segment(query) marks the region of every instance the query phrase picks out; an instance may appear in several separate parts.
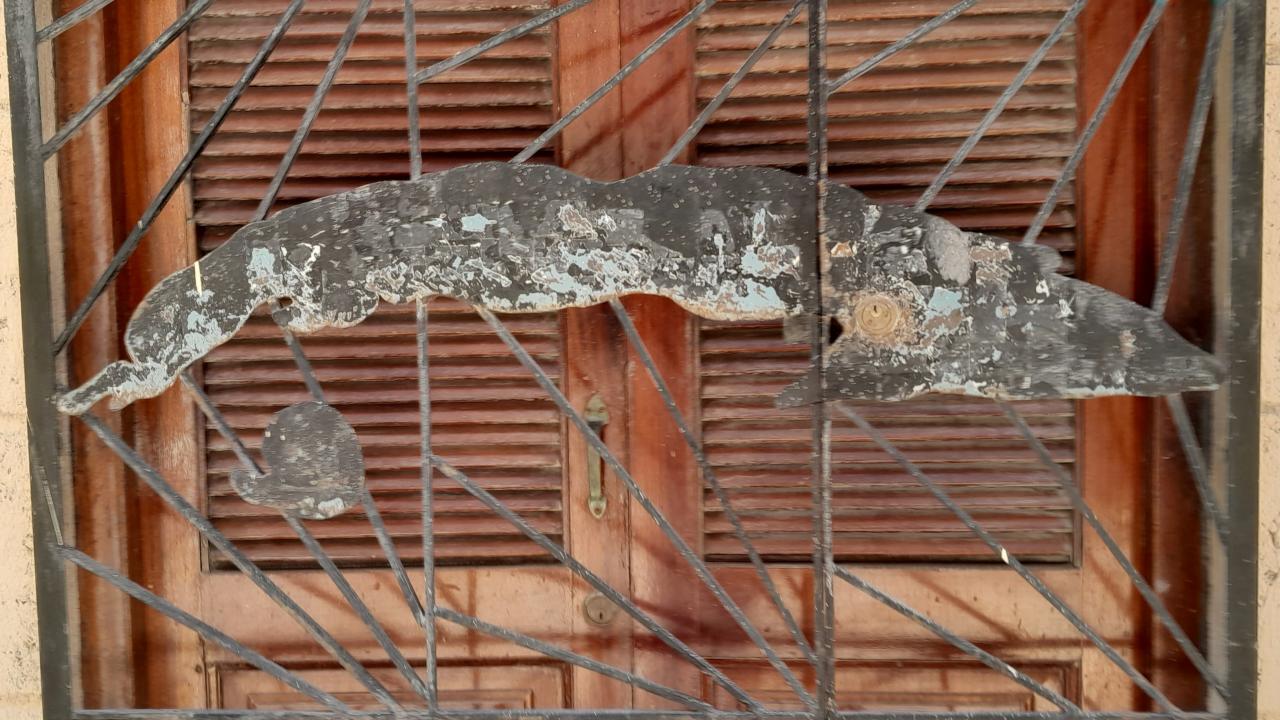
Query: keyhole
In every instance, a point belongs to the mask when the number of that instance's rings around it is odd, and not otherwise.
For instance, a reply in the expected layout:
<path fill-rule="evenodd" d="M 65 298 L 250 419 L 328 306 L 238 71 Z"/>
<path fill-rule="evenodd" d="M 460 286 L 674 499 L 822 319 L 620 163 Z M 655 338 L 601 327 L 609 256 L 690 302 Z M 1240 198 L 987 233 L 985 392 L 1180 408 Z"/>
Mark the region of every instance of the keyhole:
<path fill-rule="evenodd" d="M 593 624 L 603 626 L 610 624 L 618 612 L 618 608 L 611 600 L 599 593 L 593 593 L 584 600 L 583 607 L 585 618 Z"/>
<path fill-rule="evenodd" d="M 872 295 L 858 300 L 855 305 L 854 314 L 858 329 L 865 335 L 874 339 L 885 339 L 893 333 L 899 323 L 902 312 L 899 304 L 889 297 L 882 295 Z"/>

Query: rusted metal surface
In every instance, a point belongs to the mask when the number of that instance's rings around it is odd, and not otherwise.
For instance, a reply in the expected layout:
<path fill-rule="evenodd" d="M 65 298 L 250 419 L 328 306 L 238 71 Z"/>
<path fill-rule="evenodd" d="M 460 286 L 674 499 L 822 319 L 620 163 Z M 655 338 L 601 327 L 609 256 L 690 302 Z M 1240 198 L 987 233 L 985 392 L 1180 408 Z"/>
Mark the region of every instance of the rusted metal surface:
<path fill-rule="evenodd" d="M 247 226 L 196 264 L 165 279 L 148 295 L 128 325 L 125 342 L 133 362 L 118 362 L 59 400 L 62 411 L 79 414 L 107 395 L 117 406 L 162 392 L 180 371 L 235 335 L 256 308 L 273 299 L 283 302 L 280 319 L 296 333 L 359 324 L 379 305 L 447 296 L 501 312 L 536 312 L 587 306 L 629 294 L 664 295 L 700 316 L 719 320 L 797 318 L 817 311 L 812 244 L 805 235 L 813 194 L 809 180 L 781 171 L 754 168 L 718 169 L 667 166 L 615 183 L 597 183 L 556 168 L 483 163 L 425 176 L 416 181 L 379 183 L 304 204 Z M 1214 359 L 1177 336 L 1159 316 L 1117 295 L 1055 273 L 1059 255 L 1049 248 L 1017 245 L 964 231 L 933 215 L 872 203 L 853 189 L 836 186 L 830 191 L 830 226 L 822 260 L 827 291 L 821 309 L 837 323 L 829 349 L 829 398 L 899 400 L 930 392 L 1009 398 L 1153 395 L 1215 387 L 1219 371 Z M 781 393 L 780 405 L 816 401 L 808 377 Z"/>
<path fill-rule="evenodd" d="M 240 496 L 250 503 L 271 507 L 305 519 L 329 519 L 362 502 L 365 478 L 363 454 L 354 430 L 336 409 L 324 403 L 312 401 L 293 405 L 275 414 L 264 435 L 261 452 L 267 466 L 267 472 L 236 470 L 231 473 L 231 485 Z"/>

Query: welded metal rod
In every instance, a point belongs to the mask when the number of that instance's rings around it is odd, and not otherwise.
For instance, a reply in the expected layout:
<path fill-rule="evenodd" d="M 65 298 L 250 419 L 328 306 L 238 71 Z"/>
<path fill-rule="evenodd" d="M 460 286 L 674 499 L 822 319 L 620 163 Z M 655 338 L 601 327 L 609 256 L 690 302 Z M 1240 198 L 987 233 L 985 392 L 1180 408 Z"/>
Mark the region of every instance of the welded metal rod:
<path fill-rule="evenodd" d="M 278 165 L 275 173 L 251 220 L 262 220 L 268 215 L 303 145 L 306 140 L 357 35 L 367 16 L 372 0 L 358 0 L 342 36 L 338 40 L 321 80 L 316 87 L 285 153 Z"/>
<path fill-rule="evenodd" d="M 407 709 L 399 715 L 382 711 L 339 714 L 327 711 L 254 710 L 79 710 L 75 717 L 85 720 L 437 720 L 521 720 L 527 718 L 544 718 L 554 720 L 812 720 L 812 714 L 795 711 L 772 711 L 750 712 L 722 710 L 712 711 L 677 710 L 520 708 L 516 709 L 441 710 L 434 712 L 418 709 Z M 1101 711 L 1068 712 L 975 710 L 971 711 L 839 711 L 832 720 L 1229 720 L 1225 713 L 1203 712 L 1169 713 L 1165 712 Z"/>
<path fill-rule="evenodd" d="M 1024 244 L 1033 244 L 1043 229 L 1056 205 L 1059 196 L 1068 183 L 1074 178 L 1075 172 L 1089 145 L 1116 99 L 1133 67 L 1136 63 L 1168 5 L 1168 0 L 1154 0 L 1150 10 L 1114 74 L 1060 173 L 1020 242 Z"/>
<path fill-rule="evenodd" d="M 429 370 L 429 315 L 427 302 L 418 299 L 416 306 L 416 333 L 418 364 L 418 394 L 420 425 L 421 535 L 423 562 L 423 600 L 426 610 L 423 626 L 426 645 L 426 678 L 430 693 L 429 707 L 435 708 L 438 704 L 437 632 L 434 619 L 437 606 L 435 582 L 433 467 L 429 459 L 432 455 L 432 424 Z"/>
<path fill-rule="evenodd" d="M 149 64 L 188 28 L 212 4 L 213 0 L 194 0 L 185 10 L 150 43 L 118 74 L 110 81 L 43 144 L 40 150 L 41 156 L 47 159 L 55 153 L 86 123 L 122 91 L 126 85 L 139 75 Z"/>
<path fill-rule="evenodd" d="M 793 6 L 753 50 L 736 71 L 700 112 L 696 118 L 675 142 L 659 162 L 658 167 L 672 163 L 696 136 L 742 81 L 777 40 L 780 35 L 791 25 L 806 6 L 808 0 L 795 0 Z"/>
<path fill-rule="evenodd" d="M 924 211 L 935 199 L 952 176 L 997 120 L 1015 96 L 1023 87 L 1060 38 L 1072 28 L 1078 15 L 1084 10 L 1088 0 L 1076 0 L 996 100 L 983 118 L 931 183 L 914 206 L 916 211 Z"/>
<path fill-rule="evenodd" d="M 587 111 L 617 86 L 636 69 L 715 4 L 718 0 L 702 0 L 668 28 L 611 77 L 569 111 L 560 118 L 516 155 L 511 162 L 518 163 L 528 160 L 544 147 L 575 119 Z"/>
<path fill-rule="evenodd" d="M 1053 473 L 1076 509 L 1087 522 L 1151 608 L 1160 622 L 1179 645 L 1206 682 L 1225 699 L 1229 698 L 1225 684 L 1217 676 L 1208 661 L 1179 625 L 1159 596 L 1133 564 L 1087 502 L 1074 478 L 1054 460 L 1049 450 L 1016 408 L 1005 402 L 997 402 L 1000 409 L 1013 424 L 1046 468 Z"/>
<path fill-rule="evenodd" d="M 915 43 L 919 39 L 948 23 L 978 2 L 978 0 L 961 0 L 947 10 L 916 27 L 906 35 L 882 49 L 858 65 L 827 84 L 827 95 L 836 93 L 842 87 L 865 74 L 891 56 Z"/>
<path fill-rule="evenodd" d="M 1082 710 L 1076 704 L 995 656 L 956 634 L 845 568 L 838 566 L 834 569 L 836 576 L 897 612 L 913 620 L 957 648 L 994 670 L 1008 677 L 1027 689 L 1057 705 L 1064 711 L 1075 712 Z"/>
<path fill-rule="evenodd" d="M 250 61 L 191 143 L 186 153 L 141 215 L 133 228 L 117 249 L 108 265 L 95 281 L 85 297 L 71 314 L 53 345 L 54 354 L 59 355 L 87 318 L 94 305 L 131 256 L 206 147 L 251 83 L 256 77 L 302 8 L 305 0 L 292 0 Z"/>
<path fill-rule="evenodd" d="M 1156 313 L 1163 314 L 1166 307 L 1180 245 L 1186 213 L 1199 161 L 1209 113 L 1217 80 L 1217 68 L 1226 22 L 1228 2 L 1217 2 L 1214 6 L 1188 128 L 1167 228 L 1159 259 L 1159 264 L 1151 308 Z"/>
<path fill-rule="evenodd" d="M 53 39 L 80 23 L 110 4 L 114 0 L 88 0 L 72 10 L 64 14 L 37 31 L 36 36 L 37 42 L 43 43 Z"/>
<path fill-rule="evenodd" d="M 446 607 L 439 606 L 435 609 L 437 617 L 465 628 L 508 641 L 554 659 L 581 667 L 646 691 L 665 699 L 699 710 L 713 710 L 712 706 L 701 700 L 678 690 L 651 681 L 627 671 L 556 646 L 518 632 L 492 624 Z"/>
<path fill-rule="evenodd" d="M 149 464 L 103 422 L 90 412 L 78 416 L 118 457 L 159 496 L 199 532 L 201 536 L 226 555 L 228 559 L 271 599 L 291 616 L 380 702 L 394 710 L 403 709 L 386 688 L 380 683 L 330 634 L 277 585 L 230 540 L 224 535 L 198 510 L 178 492 Z"/>
<path fill-rule="evenodd" d="M 546 25 L 564 15 L 588 4 L 594 0 L 570 0 L 570 1 L 547 10 L 525 22 L 496 34 L 485 40 L 444 60 L 438 62 L 418 72 L 415 76 L 416 82 L 420 84 L 432 78 L 459 66 L 504 43 L 524 36 Z"/>
<path fill-rule="evenodd" d="M 846 403 L 840 403 L 839 408 L 861 431 L 905 470 L 949 510 L 998 557 L 1021 577 L 1128 677 L 1164 711 L 1177 713 L 1179 709 L 1108 642 L 1104 639 L 1051 589 L 1032 573 L 945 490 L 913 463 L 876 428 Z"/>
<path fill-rule="evenodd" d="M 1170 395 L 1165 398 L 1183 451 L 1200 501 L 1203 517 L 1213 525 L 1214 532 L 1224 548 L 1229 547 L 1230 524 L 1228 518 L 1218 500 L 1209 475 L 1208 465 L 1183 398 L 1179 395 Z"/>
<path fill-rule="evenodd" d="M 571 404 L 556 384 L 495 315 L 485 307 L 475 306 L 476 311 L 492 328 L 517 359 L 533 376 L 536 381 L 627 488 L 633 498 L 638 502 L 727 612 L 800 698 L 807 703 L 813 703 L 813 697 L 732 598 L 699 555 L 688 544 L 660 510 L 639 486 L 629 472 Z"/>
<path fill-rule="evenodd" d="M 536 529 L 524 519 L 446 460 L 434 454 L 429 460 L 443 475 L 459 485 L 557 560 L 603 595 L 682 657 L 701 670 L 736 699 L 754 710 L 762 709 L 758 702 L 717 668 L 570 554 L 561 546 Z"/>
<path fill-rule="evenodd" d="M 344 713 L 351 712 L 351 708 L 332 695 L 310 684 L 297 675 L 236 640 L 219 629 L 181 609 L 169 601 L 134 582 L 117 571 L 102 564 L 78 549 L 59 545 L 56 551 L 64 559 L 89 572 L 154 610 L 194 631 L 206 640 L 222 647 L 244 661 L 300 693 L 335 711 Z"/>
<path fill-rule="evenodd" d="M 406 77 L 407 123 L 410 175 L 411 180 L 419 178 L 422 172 L 422 157 L 419 110 L 419 84 L 415 78 L 417 71 L 417 53 L 416 12 L 413 0 L 405 0 L 403 13 L 404 27 L 404 42 Z"/>
<path fill-rule="evenodd" d="M 746 531 L 727 491 L 722 485 L 699 440 L 679 408 L 661 370 L 657 366 L 625 306 L 618 299 L 611 299 L 609 304 L 618 319 L 631 346 L 654 384 L 678 430 L 700 467 L 703 477 L 713 490 L 736 536 L 746 552 L 767 595 L 784 622 L 796 643 L 811 664 L 817 663 L 813 650 L 794 616 L 783 601 L 770 573 Z"/>
<path fill-rule="evenodd" d="M 813 267 L 817 314 L 809 328 L 809 367 L 815 369 L 819 398 L 826 398 L 828 322 L 825 299 L 828 288 L 821 260 L 827 248 L 827 202 L 829 178 L 828 105 L 831 87 L 828 79 L 827 0 L 810 0 L 808 5 L 807 140 L 808 177 L 814 182 Z M 827 404 L 821 400 L 812 406 L 810 417 L 811 449 L 810 465 L 812 521 L 813 623 L 814 648 L 817 659 L 815 720 L 829 720 L 837 710 L 835 679 L 834 541 L 832 507 L 831 420 Z"/>

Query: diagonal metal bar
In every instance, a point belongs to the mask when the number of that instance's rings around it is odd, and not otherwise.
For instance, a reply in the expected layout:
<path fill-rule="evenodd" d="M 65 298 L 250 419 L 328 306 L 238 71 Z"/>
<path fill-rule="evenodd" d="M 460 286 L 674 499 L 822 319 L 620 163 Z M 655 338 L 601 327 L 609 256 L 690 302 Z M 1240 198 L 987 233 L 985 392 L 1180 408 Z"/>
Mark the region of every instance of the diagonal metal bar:
<path fill-rule="evenodd" d="M 64 14 L 37 31 L 36 36 L 37 42 L 43 43 L 55 38 L 91 16 L 110 4 L 114 0 L 88 0 L 72 10 Z"/>
<path fill-rule="evenodd" d="M 418 383 L 420 423 L 421 523 L 423 566 L 423 601 L 427 610 L 422 622 L 426 645 L 426 680 L 429 692 L 428 705 L 433 708 L 438 705 L 437 636 L 434 620 L 437 607 L 435 583 L 433 480 L 433 468 L 428 459 L 432 456 L 432 426 L 429 375 L 429 359 L 428 308 L 426 303 L 420 300 L 416 303 L 416 330 L 418 365 Z"/>
<path fill-rule="evenodd" d="M 1046 57 L 1052 48 L 1074 24 L 1077 17 L 1084 9 L 1089 0 L 1076 0 L 1002 93 L 975 128 L 925 191 L 914 206 L 916 211 L 924 211 L 936 198 L 951 177 L 989 130 Z"/>
<path fill-rule="evenodd" d="M 476 305 L 477 312 L 492 328 L 521 364 L 531 373 L 538 384 L 627 488 L 631 495 L 642 507 L 728 613 L 798 696 L 808 704 L 813 703 L 813 697 L 772 648 L 768 642 L 716 578 L 702 559 L 688 544 L 636 482 L 629 472 L 590 427 L 537 362 L 494 314 L 485 308 Z"/>
<path fill-rule="evenodd" d="M 1108 642 L 1103 638 L 1053 591 L 1031 572 L 942 488 L 912 462 L 877 429 L 846 403 L 841 403 L 838 408 L 847 417 L 882 450 L 891 457 L 948 509 L 998 557 L 1021 577 L 1128 677 L 1165 712 L 1180 712 L 1165 695 L 1148 680 Z"/>
<path fill-rule="evenodd" d="M 212 525 L 210 521 L 177 491 L 148 463 L 96 416 L 87 413 L 77 416 L 139 477 L 158 495 L 222 553 L 273 601 L 289 614 L 381 703 L 394 710 L 403 710 L 398 701 L 339 642 L 277 585 L 231 541 Z"/>
<path fill-rule="evenodd" d="M 352 712 L 351 708 L 337 698 L 307 682 L 297 675 L 236 640 L 220 630 L 183 610 L 164 598 L 135 583 L 117 571 L 102 564 L 78 549 L 59 545 L 57 552 L 60 556 L 169 618 L 198 633 L 201 637 L 222 647 L 246 662 L 300 693 L 339 713 Z"/>
<path fill-rule="evenodd" d="M 695 119 L 676 141 L 659 162 L 657 166 L 664 166 L 672 163 L 704 127 L 709 120 L 777 40 L 780 35 L 791 25 L 806 6 L 807 0 L 795 0 L 793 6 L 752 51 L 742 64 L 700 112 Z"/>
<path fill-rule="evenodd" d="M 544 147 L 575 119 L 587 111 L 616 87 L 630 74 L 683 30 L 714 5 L 718 0 L 702 0 L 668 28 L 605 82 L 554 123 L 515 156 L 511 162 L 518 163 L 528 160 Z"/>
<path fill-rule="evenodd" d="M 1099 537 L 1107 549 L 1149 605 L 1160 622 L 1171 635 L 1203 677 L 1224 699 L 1228 698 L 1227 688 L 1191 639 L 1181 628 L 1159 596 L 1133 564 L 1087 502 L 1074 478 L 1054 460 L 1044 443 L 1034 432 L 1023 416 L 1010 404 L 1003 402 L 996 403 L 1008 419 L 1012 422 L 1045 467 L 1053 473 L 1077 510 Z"/>
<path fill-rule="evenodd" d="M 1208 465 L 1183 398 L 1179 395 L 1170 395 L 1165 398 L 1170 410 L 1177 432 L 1201 505 L 1204 516 L 1212 523 L 1215 533 L 1224 548 L 1229 546 L 1230 525 L 1214 490 L 1209 476 Z"/>
<path fill-rule="evenodd" d="M 828 100 L 830 96 L 827 61 L 828 41 L 827 0 L 810 0 L 808 7 L 807 137 L 808 177 L 814 182 L 813 267 L 816 315 L 809 329 L 809 367 L 815 368 L 819 398 L 826 398 L 828 322 L 825 299 L 830 290 L 822 267 L 827 247 L 828 141 Z M 818 661 L 816 674 L 817 700 L 815 711 L 816 720 L 827 720 L 836 713 L 834 576 L 830 412 L 825 402 L 821 400 L 812 406 L 810 426 L 812 447 L 810 459 L 813 545 L 811 562 L 813 575 L 814 645 Z"/>
<path fill-rule="evenodd" d="M 901 38 L 882 49 L 858 65 L 827 84 L 827 95 L 833 94 L 845 85 L 867 73 L 888 58 L 911 45 L 921 38 L 948 23 L 978 2 L 978 0 L 960 0 L 944 12 L 923 23 Z"/>
<path fill-rule="evenodd" d="M 188 28 L 212 4 L 213 0 L 195 0 L 163 31 L 136 56 L 132 61 L 77 112 L 40 147 L 40 155 L 46 159 L 50 158 L 86 123 L 122 91 L 126 85 L 139 75 L 149 64 Z"/>
<path fill-rule="evenodd" d="M 395 667 L 408 682 L 415 692 L 426 700 L 427 688 L 385 629 L 328 554 L 300 520 L 290 513 L 282 513 L 287 523 L 333 583 L 351 608 L 386 653 Z"/>
<path fill-rule="evenodd" d="M 1113 75 L 1103 95 L 1085 127 L 1059 175 L 1022 239 L 1022 244 L 1033 244 L 1043 229 L 1056 205 L 1059 196 L 1066 186 L 1070 182 L 1090 143 L 1119 94 L 1131 70 L 1138 60 L 1168 5 L 1168 0 L 1154 0 L 1150 10 Z"/>
<path fill-rule="evenodd" d="M 1151 308 L 1156 313 L 1163 314 L 1167 304 L 1175 263 L 1179 250 L 1185 217 L 1200 155 L 1210 108 L 1213 100 L 1218 60 L 1226 24 L 1228 3 L 1220 2 L 1215 4 L 1208 33 L 1185 143 L 1167 229 L 1161 253 Z"/>
<path fill-rule="evenodd" d="M 846 582 L 899 613 L 915 621 L 955 647 L 976 659 L 988 667 L 1006 676 L 1032 692 L 1054 703 L 1067 712 L 1080 712 L 1081 708 L 1056 692 L 971 642 L 957 635 L 940 624 L 919 612 L 846 569 L 836 565 L 835 575 Z"/>
<path fill-rule="evenodd" d="M 164 709 L 158 710 L 79 710 L 74 716 L 81 720 L 463 720 L 642 720 L 811 720 L 809 715 L 796 711 L 772 711 L 761 713 L 722 710 L 712 711 L 677 710 L 520 708 L 516 709 L 497 709 L 433 711 L 409 709 L 398 715 L 382 711 L 338 714 L 328 711 L 280 710 L 223 710 L 213 709 L 191 710 Z M 1175 713 L 1122 711 L 1088 711 L 1067 713 L 1050 711 L 966 710 L 904 712 L 900 710 L 856 710 L 837 713 L 833 720 L 1228 720 L 1228 714 L 1212 712 Z"/>
<path fill-rule="evenodd" d="M 572 0 L 545 11 L 525 22 L 496 34 L 485 40 L 444 60 L 438 62 L 416 73 L 414 80 L 419 84 L 459 66 L 504 43 L 524 36 L 550 23 L 564 15 L 588 4 L 594 0 Z"/>
<path fill-rule="evenodd" d="M 714 710 L 712 706 L 686 693 L 648 680 L 633 673 L 550 644 L 524 634 L 492 624 L 446 607 L 436 607 L 437 617 L 462 627 L 508 641 L 554 659 L 575 665 L 644 690 L 657 696 L 695 709 L 707 711 Z"/>
<path fill-rule="evenodd" d="M 70 316 L 54 343 L 53 348 L 55 356 L 61 353 L 84 322 L 95 304 L 138 246 L 206 147 L 251 83 L 257 76 L 302 8 L 305 0 L 292 0 L 280 17 L 241 74 L 221 101 L 172 172 L 140 217 L 134 227 L 116 251 L 108 265 Z"/>
<path fill-rule="evenodd" d="M 460 485 L 468 492 L 563 564 L 572 572 L 580 577 L 689 662 L 700 669 L 736 699 L 754 711 L 763 711 L 762 707 L 726 675 L 575 558 L 561 546 L 539 531 L 490 493 L 470 479 L 467 475 L 440 457 L 433 455 L 429 461 L 446 477 Z"/>
<path fill-rule="evenodd" d="M 671 390 L 624 305 L 618 299 L 611 299 L 609 304 L 619 321 L 629 342 L 657 389 L 669 413 L 699 466 L 704 478 L 711 487 L 723 509 L 726 518 L 730 523 L 736 536 L 744 548 L 770 600 L 780 615 L 796 643 L 812 665 L 818 661 L 813 650 L 795 618 L 783 601 L 771 575 L 746 531 L 727 491 L 721 483 L 706 455 L 700 441 L 693 431 L 676 403 Z"/>
<path fill-rule="evenodd" d="M 316 87 L 287 149 L 267 189 L 254 214 L 252 221 L 262 220 L 266 217 L 275 201 L 288 174 L 310 132 L 328 94 L 368 13 L 372 0 L 358 0 L 343 34 L 339 39 L 320 82 Z"/>

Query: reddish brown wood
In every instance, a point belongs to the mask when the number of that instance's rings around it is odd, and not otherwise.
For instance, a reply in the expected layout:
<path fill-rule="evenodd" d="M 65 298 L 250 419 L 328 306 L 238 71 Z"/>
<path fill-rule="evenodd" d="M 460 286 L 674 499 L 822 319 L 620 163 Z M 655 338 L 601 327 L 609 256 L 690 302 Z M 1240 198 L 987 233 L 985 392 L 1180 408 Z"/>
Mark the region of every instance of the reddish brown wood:
<path fill-rule="evenodd" d="M 183 56 L 180 42 L 160 54 L 124 91 L 113 107 L 119 149 L 119 223 L 130 229 L 186 151 L 188 126 L 183 102 Z M 150 491 L 139 493 L 133 517 L 137 540 L 132 549 L 138 570 L 151 590 L 185 608 L 198 611 L 202 604 L 197 590 L 202 561 L 201 542 L 189 525 Z M 152 707 L 204 707 L 208 703 L 202 645 L 197 636 L 154 613 L 142 613 L 136 630 L 139 641 L 137 677 L 139 702 Z M 136 403 L 126 416 L 133 446 L 185 497 L 201 505 L 202 488 L 195 409 L 177 386 L 155 400 Z M 181 189 L 162 213 L 117 282 L 120 311 L 130 314 L 141 297 L 163 277 L 195 261 L 195 244 L 189 221 L 189 194 Z M 175 0 L 126 0 L 112 4 L 117 67 L 129 61 L 177 17 L 183 3 Z"/>
<path fill-rule="evenodd" d="M 61 195 L 61 229 L 67 305 L 78 305 L 110 260 L 116 242 L 112 176 L 102 170 L 111 166 L 109 126 L 105 113 L 90 121 L 57 155 Z M 77 547 L 106 564 L 132 574 L 128 549 L 127 510 L 136 487 L 117 457 L 80 423 L 70 423 Z M 118 672 L 134 665 L 132 608 L 126 595 L 85 573 L 79 576 L 80 682 L 84 707 L 129 707 L 135 699 L 131 675 Z M 58 116 L 64 121 L 91 99 L 107 81 L 107 49 L 102 16 L 96 14 L 59 37 L 55 43 Z M 68 379 L 72 385 L 81 383 L 117 357 L 115 292 L 107 289 L 68 349 Z M 58 4 L 59 14 L 73 10 L 83 0 L 68 0 Z M 119 432 L 119 419 L 112 417 L 109 424 Z"/>

